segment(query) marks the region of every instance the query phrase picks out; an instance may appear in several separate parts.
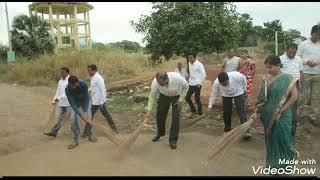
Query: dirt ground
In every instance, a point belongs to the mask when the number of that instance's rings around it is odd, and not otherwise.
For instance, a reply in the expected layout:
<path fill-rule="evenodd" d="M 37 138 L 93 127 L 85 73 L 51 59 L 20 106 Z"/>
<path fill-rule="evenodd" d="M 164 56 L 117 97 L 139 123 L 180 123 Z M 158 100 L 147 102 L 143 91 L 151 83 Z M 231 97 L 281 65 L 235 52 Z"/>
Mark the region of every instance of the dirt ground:
<path fill-rule="evenodd" d="M 117 161 L 112 158 L 117 147 L 107 139 L 102 132 L 97 131 L 98 142 L 94 143 L 90 142 L 86 139 L 81 139 L 79 147 L 68 151 L 67 146 L 71 141 L 70 127 L 69 122 L 65 124 L 57 138 L 51 138 L 43 135 L 48 119 L 51 108 L 49 98 L 55 90 L 43 87 L 28 87 L 0 84 L 0 130 L 0 176 L 42 175 L 51 176 L 75 176 L 79 175 L 86 176 L 145 176 L 149 175 L 160 176 L 223 176 L 254 175 L 252 167 L 265 166 L 265 152 L 264 135 L 260 126 L 257 130 L 250 141 L 241 140 L 226 152 L 222 159 L 212 159 L 207 166 L 202 166 L 201 162 L 210 148 L 223 134 L 223 123 L 221 110 L 214 113 L 190 127 L 181 130 L 177 150 L 170 150 L 168 141 L 168 134 L 158 142 L 154 143 L 151 140 L 155 132 L 146 130 L 127 153 L 123 160 Z M 296 148 L 300 153 L 300 160 L 313 159 L 320 162 L 319 145 L 320 131 L 307 122 L 302 126 L 298 126 Z M 128 112 L 119 114 L 111 112 L 120 130 L 120 135 L 127 136 L 141 123 L 141 117 L 137 117 L 136 113 Z M 217 68 L 208 68 L 208 75 L 211 80 L 215 79 Z M 239 120 L 234 114 L 232 124 L 233 128 L 239 125 Z M 315 165 L 309 166 L 318 168 L 315 175 L 319 175 L 319 162 Z M 185 117 L 189 113 L 183 112 L 182 124 L 186 123 Z M 96 119 L 102 122 L 101 114 L 99 112 Z M 255 82 L 254 89 L 258 88 L 258 83 Z M 260 64 L 258 72 L 263 72 Z M 253 90 L 254 97 L 257 90 Z M 185 105 L 184 111 L 188 110 Z"/>

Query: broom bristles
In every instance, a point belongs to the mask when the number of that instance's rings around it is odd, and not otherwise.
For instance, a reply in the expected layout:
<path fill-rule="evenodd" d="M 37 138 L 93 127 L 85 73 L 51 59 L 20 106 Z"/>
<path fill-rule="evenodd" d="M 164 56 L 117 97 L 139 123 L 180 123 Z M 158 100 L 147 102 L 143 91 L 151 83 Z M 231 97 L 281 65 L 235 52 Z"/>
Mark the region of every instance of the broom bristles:
<path fill-rule="evenodd" d="M 117 150 L 117 152 L 115 156 L 116 159 L 120 159 L 131 146 L 137 139 L 139 135 L 143 132 L 144 126 L 147 122 L 148 120 L 146 117 L 143 122 L 133 133 L 127 140 L 120 144 Z"/>
<path fill-rule="evenodd" d="M 231 131 L 223 136 L 223 137 L 219 139 L 217 143 L 215 143 L 209 152 L 207 157 L 205 161 L 209 161 L 211 159 L 215 157 L 222 152 L 223 156 L 227 150 L 239 140 L 250 127 L 254 120 L 253 121 L 252 115 L 249 120 Z"/>
<path fill-rule="evenodd" d="M 100 130 L 102 130 L 105 134 L 108 139 L 116 145 L 120 145 L 120 144 L 123 140 L 121 136 L 115 133 L 113 133 L 113 132 L 109 127 L 101 125 L 97 123 L 93 123 L 93 126 L 96 127 L 100 128 Z"/>

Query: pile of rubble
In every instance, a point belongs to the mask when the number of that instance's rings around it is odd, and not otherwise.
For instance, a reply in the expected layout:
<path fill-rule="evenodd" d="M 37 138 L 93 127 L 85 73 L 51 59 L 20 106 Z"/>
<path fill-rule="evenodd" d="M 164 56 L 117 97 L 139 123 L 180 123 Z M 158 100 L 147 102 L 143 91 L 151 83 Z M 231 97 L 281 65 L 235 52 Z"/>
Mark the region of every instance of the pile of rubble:
<path fill-rule="evenodd" d="M 142 93 L 147 92 L 150 90 L 150 86 L 149 88 L 148 83 L 144 83 L 139 81 L 137 82 L 136 82 L 124 85 L 118 87 L 114 87 L 107 90 L 108 94 L 112 96 L 113 95 L 119 95 L 132 96 L 134 94 L 138 94 Z"/>

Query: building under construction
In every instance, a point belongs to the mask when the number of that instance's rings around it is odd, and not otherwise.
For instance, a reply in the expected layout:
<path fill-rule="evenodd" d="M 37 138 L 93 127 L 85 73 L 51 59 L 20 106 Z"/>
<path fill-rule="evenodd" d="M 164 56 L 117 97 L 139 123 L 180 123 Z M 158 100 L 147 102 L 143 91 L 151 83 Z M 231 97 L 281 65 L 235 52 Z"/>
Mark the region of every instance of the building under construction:
<path fill-rule="evenodd" d="M 87 3 L 79 2 L 36 2 L 29 5 L 29 11 L 30 15 L 36 15 L 42 17 L 42 19 L 48 20 L 51 24 L 51 33 L 53 37 L 56 44 L 56 48 L 60 49 L 65 48 L 73 48 L 77 49 L 84 48 L 92 48 L 89 11 L 93 9 L 93 6 Z"/>

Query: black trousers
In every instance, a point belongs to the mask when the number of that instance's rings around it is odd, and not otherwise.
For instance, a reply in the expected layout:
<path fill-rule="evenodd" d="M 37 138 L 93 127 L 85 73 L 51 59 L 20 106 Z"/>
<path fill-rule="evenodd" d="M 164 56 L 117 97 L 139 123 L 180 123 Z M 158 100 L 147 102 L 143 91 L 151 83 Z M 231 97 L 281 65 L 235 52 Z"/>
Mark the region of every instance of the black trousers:
<path fill-rule="evenodd" d="M 196 110 L 194 105 L 191 99 L 191 98 L 193 94 L 194 92 L 195 94 L 195 99 L 196 103 L 198 106 L 198 114 L 201 115 L 202 115 L 202 106 L 200 98 L 200 94 L 202 86 L 199 87 L 195 86 L 190 86 L 189 84 L 189 88 L 187 94 L 185 98 L 190 107 L 192 112 L 195 113 L 196 113 Z"/>
<path fill-rule="evenodd" d="M 234 99 L 237 112 L 240 118 L 240 122 L 241 124 L 247 121 L 246 112 L 245 101 L 246 103 L 246 98 L 244 94 L 242 94 L 242 95 L 234 97 L 222 97 L 223 99 L 223 115 L 225 127 L 225 130 L 229 130 L 231 129 L 232 111 L 232 104 L 233 106 L 232 100 Z"/>
<path fill-rule="evenodd" d="M 172 109 L 172 125 L 171 123 L 169 142 L 176 142 L 178 141 L 180 122 L 180 114 L 181 108 L 179 108 L 176 104 L 180 96 L 174 96 L 172 97 L 166 96 L 160 93 L 159 99 L 158 100 L 157 113 L 156 118 L 157 116 L 157 135 L 162 136 L 166 135 L 165 134 L 165 126 L 168 113 L 171 103 Z"/>
<path fill-rule="evenodd" d="M 114 122 L 106 107 L 106 103 L 105 102 L 102 106 L 96 105 L 92 105 L 92 120 L 94 116 L 98 109 L 99 109 L 102 114 L 106 119 L 108 123 L 112 130 L 118 133 L 118 131 Z M 84 133 L 88 135 L 92 135 L 92 126 L 90 124 L 86 123 L 84 131 Z"/>
<path fill-rule="evenodd" d="M 292 109 L 292 136 L 294 137 L 296 132 L 298 117 L 297 111 L 298 109 L 299 103 L 299 99 L 293 104 Z M 300 84 L 299 79 L 296 83 L 296 87 L 299 93 Z"/>

